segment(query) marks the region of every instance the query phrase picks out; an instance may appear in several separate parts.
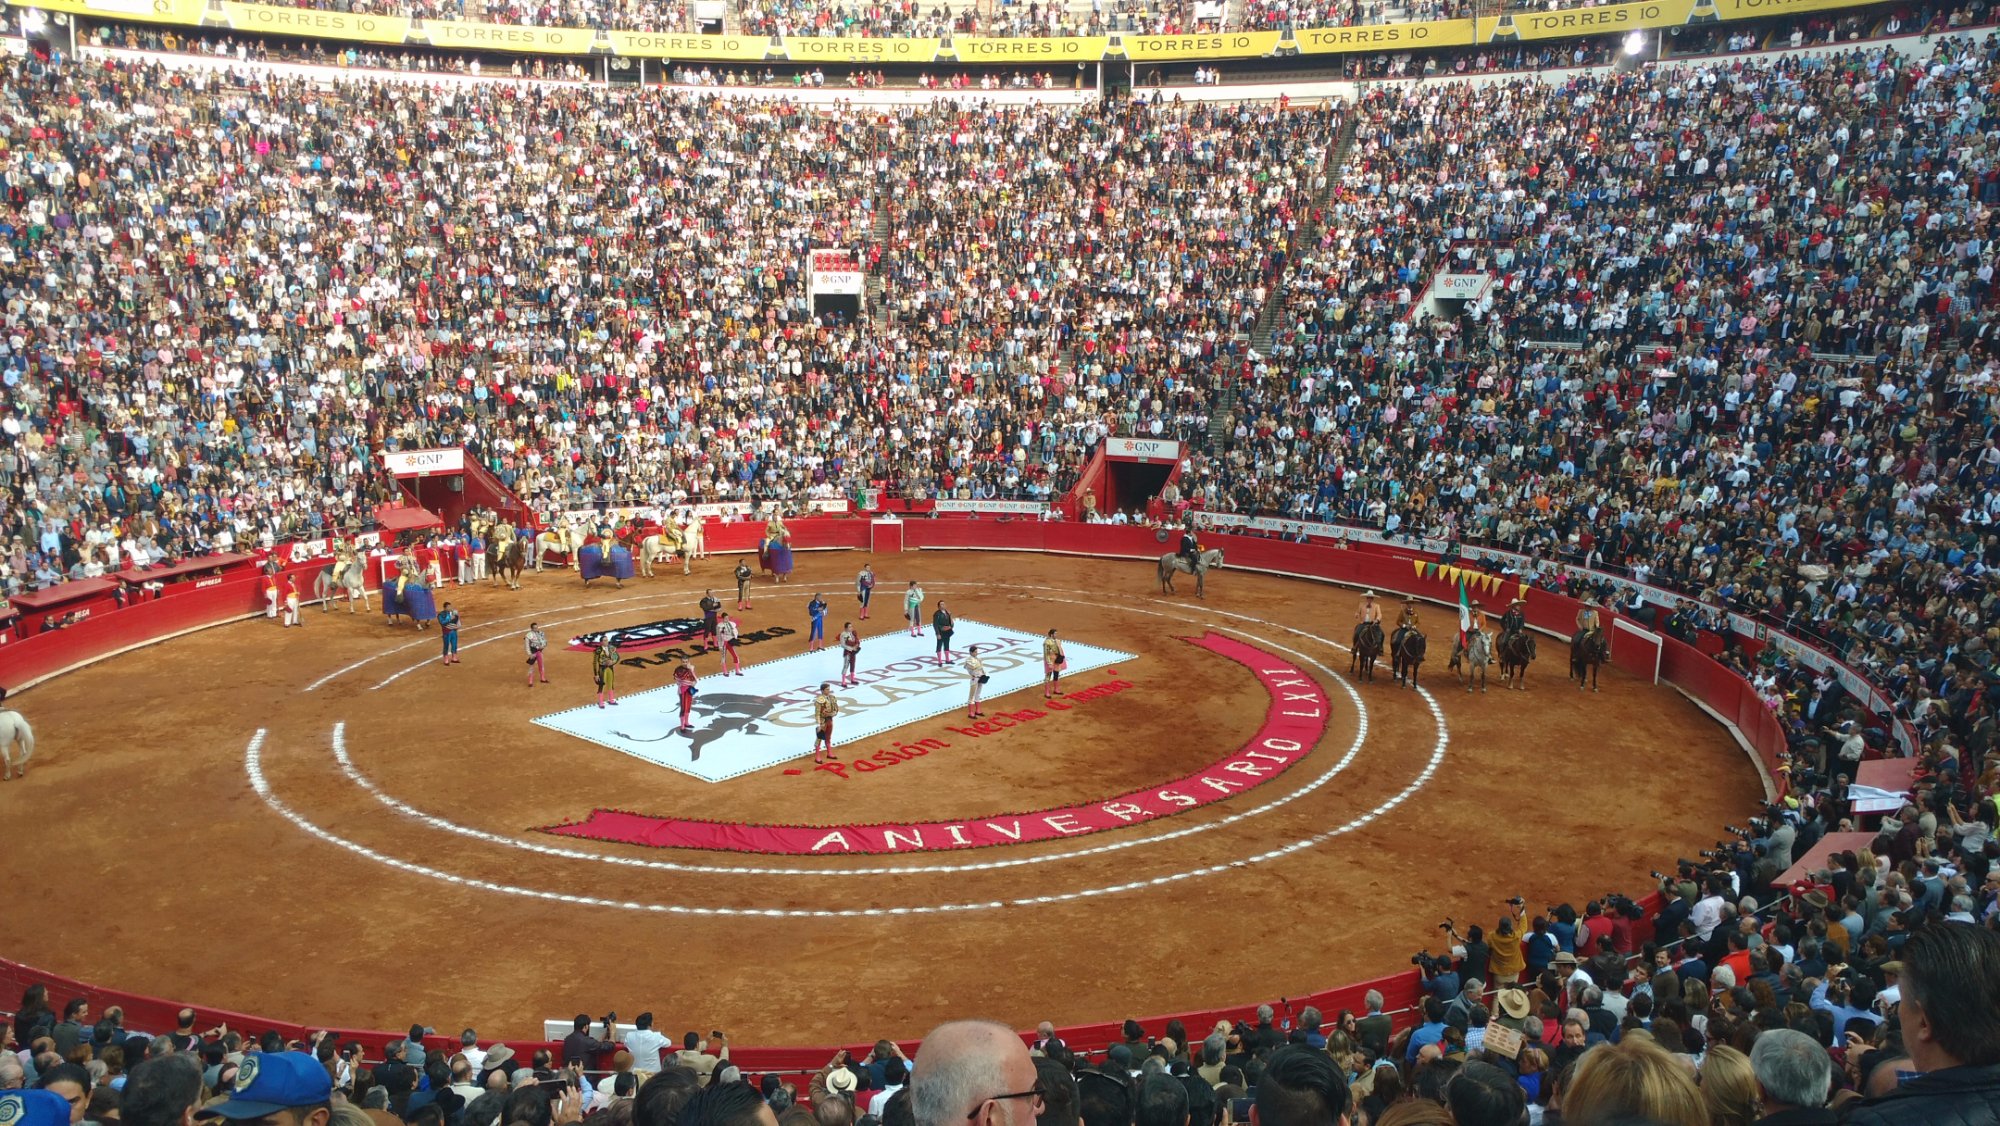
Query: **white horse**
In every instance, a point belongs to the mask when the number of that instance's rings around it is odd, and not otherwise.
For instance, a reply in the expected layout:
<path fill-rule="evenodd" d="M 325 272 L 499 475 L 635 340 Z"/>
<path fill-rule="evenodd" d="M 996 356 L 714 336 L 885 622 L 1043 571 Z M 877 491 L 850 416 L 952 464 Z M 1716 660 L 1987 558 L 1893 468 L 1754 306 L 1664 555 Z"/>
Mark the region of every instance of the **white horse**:
<path fill-rule="evenodd" d="M 705 559 L 709 556 L 704 544 L 703 519 L 690 509 L 680 529 L 680 535 L 684 559 L 689 560 Z"/>
<path fill-rule="evenodd" d="M 669 525 L 663 534 L 649 535 L 642 540 L 638 566 L 641 574 L 647 577 L 654 576 L 653 566 L 655 561 L 669 559 L 676 555 L 681 557 L 684 576 L 691 573 L 691 555 L 682 541 L 680 529 Z"/>
<path fill-rule="evenodd" d="M 354 603 L 358 597 L 364 609 L 371 609 L 369 597 L 364 578 L 365 570 L 360 560 L 356 558 L 337 562 L 321 569 L 315 580 L 315 597 L 320 600 L 323 613 L 329 612 L 335 591 L 343 592 L 351 614 L 355 612 Z"/>
<path fill-rule="evenodd" d="M 0 780 L 11 780 L 15 775 L 15 767 L 19 767 L 19 776 L 25 779 L 28 763 L 34 754 L 35 740 L 32 728 L 23 715 L 11 709 L 0 708 L 0 759 L 4 759 L 4 774 L 0 774 Z M 14 748 L 17 741 L 21 752 L 19 758 L 15 757 Z"/>
<path fill-rule="evenodd" d="M 536 536 L 533 563 L 534 569 L 538 572 L 542 570 L 547 555 L 552 552 L 562 554 L 568 558 L 564 568 L 573 568 L 579 566 L 577 555 L 584 542 L 584 536 L 581 530 L 572 525 L 565 524 L 545 530 Z"/>

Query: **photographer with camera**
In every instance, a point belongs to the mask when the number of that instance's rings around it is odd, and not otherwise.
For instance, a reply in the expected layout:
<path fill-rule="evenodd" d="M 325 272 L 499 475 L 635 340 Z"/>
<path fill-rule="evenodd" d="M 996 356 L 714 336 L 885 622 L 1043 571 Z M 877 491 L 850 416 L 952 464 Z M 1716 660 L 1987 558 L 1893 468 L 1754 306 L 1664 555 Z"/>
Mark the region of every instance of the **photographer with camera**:
<path fill-rule="evenodd" d="M 1455 1000 L 1461 991 L 1462 979 L 1454 964 L 1450 955 L 1433 955 L 1427 949 L 1411 956 L 1411 964 L 1417 967 L 1420 973 L 1422 987 L 1428 995 L 1443 1005 Z M 1438 925 L 1442 930 L 1449 926 L 1449 922 Z"/>
<path fill-rule="evenodd" d="M 1478 980 L 1482 982 L 1486 979 L 1490 950 L 1481 927 L 1474 924 L 1464 936 L 1457 930 L 1454 920 L 1447 918 L 1440 926 L 1454 945 L 1452 953 L 1458 960 L 1458 967 L 1462 979 L 1466 981 Z"/>
<path fill-rule="evenodd" d="M 601 1018 L 604 1039 L 600 1040 L 590 1034 L 591 1021 L 586 1014 L 578 1014 L 573 1021 L 573 1031 L 562 1040 L 561 1056 L 564 1066 L 579 1062 L 589 1067 L 597 1053 L 604 1052 L 615 1046 L 616 1033 L 614 1028 L 615 1012 Z"/>

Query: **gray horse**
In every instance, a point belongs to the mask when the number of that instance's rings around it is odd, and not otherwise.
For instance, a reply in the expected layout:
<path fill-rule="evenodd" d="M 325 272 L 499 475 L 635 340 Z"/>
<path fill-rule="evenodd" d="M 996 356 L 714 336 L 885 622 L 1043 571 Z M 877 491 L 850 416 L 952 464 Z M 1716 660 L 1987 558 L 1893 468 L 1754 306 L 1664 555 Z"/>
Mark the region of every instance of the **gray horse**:
<path fill-rule="evenodd" d="M 354 602 L 358 597 L 364 609 L 370 609 L 369 596 L 364 580 L 363 564 L 357 559 L 349 562 L 332 564 L 322 567 L 314 582 L 315 597 L 320 601 L 323 613 L 329 612 L 335 592 L 344 592 L 350 614 L 354 613 Z"/>
<path fill-rule="evenodd" d="M 1471 693 L 1474 674 L 1477 673 L 1480 693 L 1486 692 L 1487 669 L 1493 662 L 1493 654 L 1490 641 L 1485 631 L 1476 629 L 1470 633 L 1462 658 L 1462 671 L 1467 693 Z"/>
<path fill-rule="evenodd" d="M 1221 566 L 1224 561 L 1224 553 L 1219 547 L 1201 553 L 1192 568 L 1187 559 L 1177 553 L 1160 556 L 1158 567 L 1158 576 L 1162 595 L 1175 593 L 1173 579 L 1176 573 L 1192 573 L 1196 578 L 1196 596 L 1205 598 L 1205 575 L 1207 570 Z"/>

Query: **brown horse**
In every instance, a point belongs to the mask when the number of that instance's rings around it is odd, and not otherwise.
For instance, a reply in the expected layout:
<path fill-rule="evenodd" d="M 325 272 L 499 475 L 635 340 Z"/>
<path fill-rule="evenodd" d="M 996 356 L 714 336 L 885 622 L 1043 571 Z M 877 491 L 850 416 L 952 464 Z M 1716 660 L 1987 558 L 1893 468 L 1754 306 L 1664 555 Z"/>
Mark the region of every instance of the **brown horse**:
<path fill-rule="evenodd" d="M 1380 622 L 1365 621 L 1358 624 L 1354 630 L 1351 648 L 1353 656 L 1350 663 L 1350 675 L 1358 675 L 1362 679 L 1372 681 L 1375 666 L 1384 649 L 1384 633 Z"/>
<path fill-rule="evenodd" d="M 1524 628 L 1509 631 L 1503 634 L 1498 645 L 1499 662 L 1504 684 L 1510 689 L 1525 690 L 1525 677 L 1528 667 L 1537 657 L 1536 640 L 1532 632 Z"/>
<path fill-rule="evenodd" d="M 1428 641 L 1422 631 L 1412 626 L 1399 626 L 1391 638 L 1392 672 L 1398 684 L 1405 684 L 1414 689 L 1417 684 L 1418 670 L 1424 659 Z"/>
<path fill-rule="evenodd" d="M 1586 680 L 1591 691 L 1598 691 L 1597 678 L 1599 668 L 1608 657 L 1609 646 L 1601 629 L 1579 630 L 1572 638 L 1570 661 L 1570 677 L 1578 682 L 1579 691 L 1585 687 Z"/>
<path fill-rule="evenodd" d="M 489 539 L 487 553 L 488 574 L 491 580 L 496 583 L 504 580 L 511 590 L 521 590 L 520 579 L 526 568 L 526 551 L 524 541 L 519 538 L 511 538 L 503 545 L 496 540 Z"/>

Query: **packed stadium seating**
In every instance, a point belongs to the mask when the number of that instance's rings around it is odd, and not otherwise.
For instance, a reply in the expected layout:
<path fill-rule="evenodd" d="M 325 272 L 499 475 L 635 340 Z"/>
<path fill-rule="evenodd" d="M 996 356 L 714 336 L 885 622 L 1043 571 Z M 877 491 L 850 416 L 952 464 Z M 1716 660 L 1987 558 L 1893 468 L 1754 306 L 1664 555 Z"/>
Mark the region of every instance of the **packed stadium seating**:
<path fill-rule="evenodd" d="M 374 459 L 380 449 L 462 444 L 534 506 L 834 497 L 869 487 L 907 498 L 1061 497 L 1104 436 L 1165 435 L 1189 443 L 1181 490 L 1203 510 L 1334 524 L 1535 558 L 1522 580 L 1612 598 L 1611 574 L 1684 594 L 1661 623 L 1674 636 L 1723 638 L 1716 660 L 1751 680 L 1791 736 L 1788 796 L 1717 871 L 1668 864 L 1657 931 L 1557 916 L 1515 1021 L 1545 1046 L 1508 1063 L 1538 1117 L 1554 1083 L 1596 1042 L 1649 1020 L 1668 1053 L 1711 1058 L 1784 1027 L 1836 1046 L 1857 1091 L 1905 1052 L 1881 1027 L 1850 1048 L 1839 1035 L 1884 992 L 1911 932 L 2000 919 L 2000 762 L 1989 695 L 2000 674 L 2000 470 L 1991 210 L 2000 200 L 1989 95 L 2000 75 L 2000 39 L 1985 32 L 1907 52 L 1876 45 L 1617 73 L 1378 85 L 1350 105 L 1219 106 L 1146 99 L 1077 107 L 808 108 L 791 102 L 731 103 L 684 91 L 513 85 L 455 88 L 206 75 L 95 59 L 0 62 L 6 200 L 0 256 L 8 335 L 0 352 L 0 573 L 10 594 L 208 551 L 318 534 L 395 493 Z M 1386 1073 L 1372 1067 L 1388 1048 L 1339 1019 L 1291 1035 L 1335 1052 L 1377 1114 L 1481 1047 L 1500 1010 L 1455 1000 L 1459 977 L 1432 969 L 1435 1003 Z M 1929 787 L 1808 891 L 1769 885 L 1812 840 L 1839 828 L 1857 762 L 1895 753 L 1901 724 Z M 936 34 L 972 28 L 970 10 L 892 4 L 859 10 L 793 3 L 743 9 L 745 28 L 789 34 Z M 807 250 L 863 247 L 873 283 L 860 318 L 814 323 L 800 270 Z M 396 9 L 522 22 L 679 27 L 679 5 L 551 5 Z M 1893 700 L 1877 715 L 1829 675 L 1771 646 L 1749 661 L 1727 639 L 1763 625 L 1814 641 Z M 1254 3 L 1250 26 L 1373 20 L 1374 6 Z M 1119 13 L 1012 5 L 997 17 L 1021 33 L 1101 26 Z M 1464 311 L 1422 315 L 1439 272 L 1492 275 Z M 1257 1070 L 1284 1033 L 1225 1029 L 1222 1060 Z M 1143 1028 L 1125 1052 L 1202 1066 L 1204 1028 L 1157 1053 Z M 1767 973 L 1731 936 L 1742 901 L 1759 949 L 1787 952 Z M 1668 995 L 1647 932 L 1688 980 Z M 1566 981 L 1558 949 L 1588 964 Z M 1796 47 L 1832 25 L 1802 22 Z"/>

